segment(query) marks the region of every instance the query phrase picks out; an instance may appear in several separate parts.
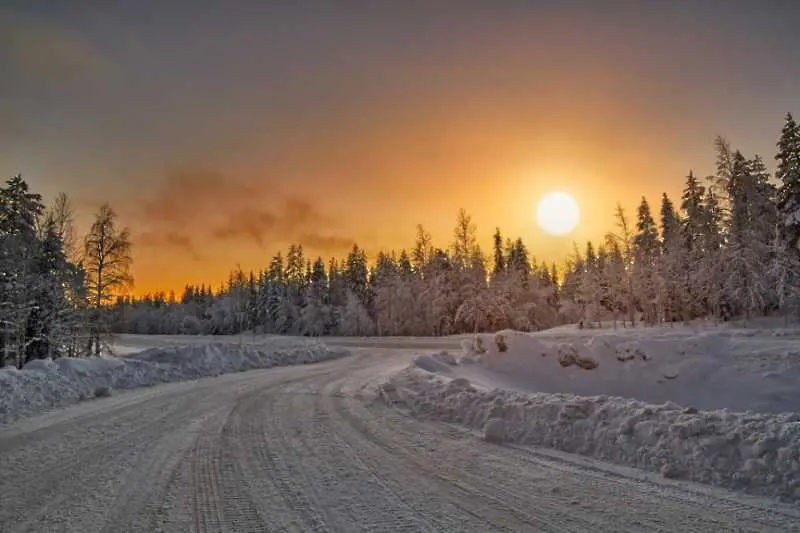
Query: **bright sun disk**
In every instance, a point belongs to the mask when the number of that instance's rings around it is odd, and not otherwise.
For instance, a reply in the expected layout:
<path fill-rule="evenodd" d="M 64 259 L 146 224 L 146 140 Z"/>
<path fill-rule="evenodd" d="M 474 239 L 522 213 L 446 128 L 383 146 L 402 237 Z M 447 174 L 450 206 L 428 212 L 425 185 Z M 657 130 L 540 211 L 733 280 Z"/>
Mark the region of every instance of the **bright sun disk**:
<path fill-rule="evenodd" d="M 537 224 L 546 232 L 552 235 L 559 236 L 563 236 L 568 234 L 574 230 L 578 223 L 580 218 L 580 212 L 578 204 L 572 196 L 563 192 L 551 192 L 544 196 L 538 205 L 537 212 Z"/>

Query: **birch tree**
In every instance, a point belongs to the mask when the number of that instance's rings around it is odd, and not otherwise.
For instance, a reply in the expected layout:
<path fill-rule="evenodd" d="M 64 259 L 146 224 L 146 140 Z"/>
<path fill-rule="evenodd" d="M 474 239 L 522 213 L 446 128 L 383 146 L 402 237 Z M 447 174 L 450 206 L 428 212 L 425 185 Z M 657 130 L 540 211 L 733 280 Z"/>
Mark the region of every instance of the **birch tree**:
<path fill-rule="evenodd" d="M 84 255 L 87 295 L 90 307 L 90 333 L 87 347 L 89 352 L 99 357 L 109 332 L 108 315 L 108 307 L 113 301 L 115 295 L 133 285 L 133 278 L 130 271 L 132 263 L 132 247 L 128 228 L 117 228 L 117 215 L 108 204 L 103 204 L 95 215 L 91 228 L 84 240 Z"/>

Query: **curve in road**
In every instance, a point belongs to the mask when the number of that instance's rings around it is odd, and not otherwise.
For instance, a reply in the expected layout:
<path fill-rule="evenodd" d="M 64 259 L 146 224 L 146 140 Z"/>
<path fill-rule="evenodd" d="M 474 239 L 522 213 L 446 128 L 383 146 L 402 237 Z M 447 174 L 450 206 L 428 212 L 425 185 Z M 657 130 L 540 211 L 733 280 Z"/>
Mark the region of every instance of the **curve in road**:
<path fill-rule="evenodd" d="M 443 424 L 420 422 L 374 401 L 373 389 L 383 375 L 406 364 L 411 352 L 384 348 L 356 349 L 353 357 L 322 364 L 250 372 L 123 393 L 29 419 L 0 432 L 0 531 L 7 532 L 338 532 L 622 532 L 795 531 L 800 523 L 800 511 L 777 503 L 692 484 L 683 484 L 574 456 L 530 448 L 490 445 L 467 430 Z"/>

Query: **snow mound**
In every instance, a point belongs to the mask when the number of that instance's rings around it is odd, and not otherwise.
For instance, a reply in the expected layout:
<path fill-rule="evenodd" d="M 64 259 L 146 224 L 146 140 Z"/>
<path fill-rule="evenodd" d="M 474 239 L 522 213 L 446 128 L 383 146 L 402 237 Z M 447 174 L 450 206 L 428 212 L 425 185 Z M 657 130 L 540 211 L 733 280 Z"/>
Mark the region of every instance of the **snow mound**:
<path fill-rule="evenodd" d="M 656 404 L 671 402 L 687 407 L 773 413 L 800 411 L 800 345 L 792 338 L 758 330 L 752 335 L 743 335 L 741 331 L 723 329 L 696 331 L 678 328 L 655 332 L 642 329 L 624 331 L 596 331 L 588 334 L 577 330 L 529 334 L 508 330 L 463 341 L 459 364 L 449 373 L 468 378 L 481 385 L 523 392 L 567 393 L 584 396 L 608 395 L 634 399 Z"/>
<path fill-rule="evenodd" d="M 674 404 L 654 405 L 632 400 L 605 396 L 581 397 L 568 394 L 525 394 L 497 389 L 489 391 L 475 387 L 466 379 L 448 380 L 411 367 L 391 378 L 379 393 L 389 404 L 406 406 L 415 416 L 460 424 L 481 431 L 487 441 L 543 446 L 661 473 L 669 477 L 717 485 L 792 502 L 800 502 L 800 413 L 771 415 L 733 412 L 726 410 L 702 411 L 692 408 L 681 408 Z"/>
<path fill-rule="evenodd" d="M 21 370 L 12 367 L 0 368 L 0 425 L 4 425 L 49 409 L 63 407 L 95 396 L 97 391 L 104 388 L 110 391 L 150 386 L 162 383 L 190 380 L 229 373 L 280 366 L 314 363 L 339 358 L 350 354 L 345 350 L 333 351 L 321 343 L 280 346 L 246 345 L 215 343 L 153 348 L 122 358 L 109 358 L 39 360 L 31 361 Z"/>
<path fill-rule="evenodd" d="M 414 365 L 417 367 L 430 372 L 445 374 L 450 373 L 451 369 L 449 365 L 434 356 L 426 355 L 422 355 L 414 358 Z"/>

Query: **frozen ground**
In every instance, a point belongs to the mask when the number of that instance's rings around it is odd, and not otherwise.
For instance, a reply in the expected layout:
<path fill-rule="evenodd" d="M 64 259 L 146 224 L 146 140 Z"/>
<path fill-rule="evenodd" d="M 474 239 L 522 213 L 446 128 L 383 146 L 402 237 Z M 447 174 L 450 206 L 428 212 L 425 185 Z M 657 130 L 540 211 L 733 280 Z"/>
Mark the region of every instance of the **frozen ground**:
<path fill-rule="evenodd" d="M 343 349 L 334 350 L 318 342 L 296 339 L 262 338 L 258 343 L 240 344 L 235 339 L 192 339 L 184 337 L 184 344 L 163 341 L 160 345 L 151 339 L 141 337 L 127 339 L 116 352 L 120 357 L 80 359 L 65 358 L 33 361 L 20 370 L 10 367 L 0 369 L 0 427 L 24 417 L 34 415 L 45 410 L 64 406 L 122 389 L 131 389 L 164 383 L 189 380 L 248 370 L 318 362 L 341 357 L 350 353 Z"/>
<path fill-rule="evenodd" d="M 257 370 L 128 391 L 31 417 L 0 430 L 0 530 L 9 533 L 50 531 L 85 533 L 129 531 L 170 533 L 275 531 L 288 532 L 475 532 L 692 533 L 753 531 L 779 533 L 799 531 L 800 509 L 765 499 L 674 480 L 577 456 L 531 447 L 490 445 L 463 427 L 417 420 L 375 401 L 375 393 L 384 379 L 409 366 L 425 341 L 410 340 L 406 348 L 351 348 L 353 356 L 312 365 Z"/>
<path fill-rule="evenodd" d="M 503 331 L 507 349 L 500 352 L 493 335 L 481 335 L 484 353 L 465 342 L 465 352 L 455 357 L 448 353 L 417 357 L 414 368 L 403 371 L 388 382 L 383 395 L 391 403 L 404 403 L 415 415 L 458 423 L 486 431 L 488 440 L 540 445 L 654 471 L 666 477 L 694 480 L 800 502 L 800 343 L 795 329 L 675 328 L 619 330 L 584 330 L 561 328 L 532 335 Z"/>

